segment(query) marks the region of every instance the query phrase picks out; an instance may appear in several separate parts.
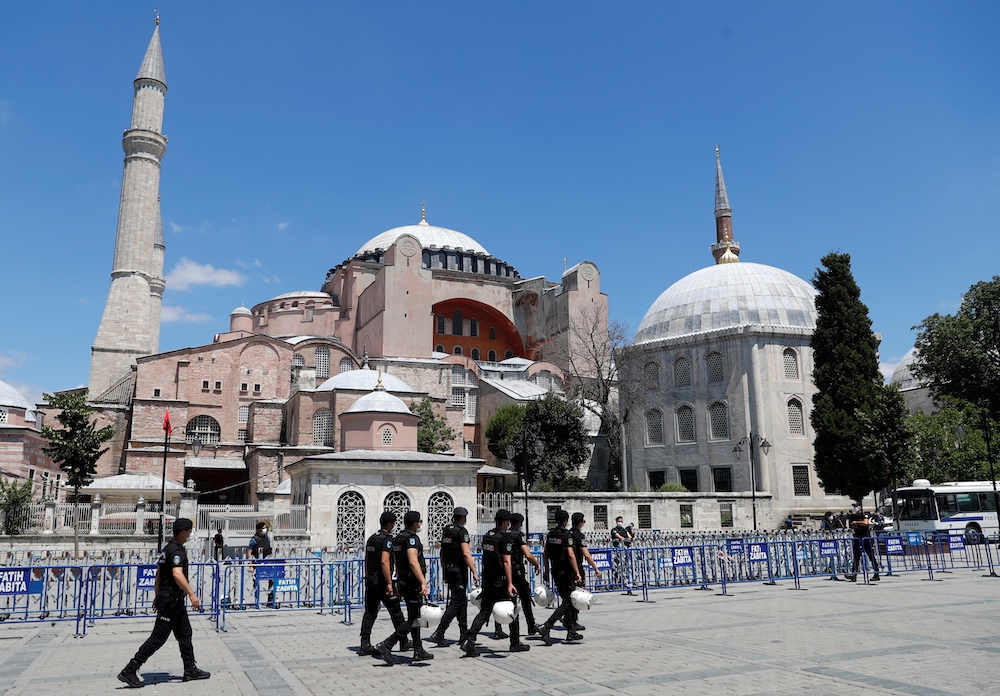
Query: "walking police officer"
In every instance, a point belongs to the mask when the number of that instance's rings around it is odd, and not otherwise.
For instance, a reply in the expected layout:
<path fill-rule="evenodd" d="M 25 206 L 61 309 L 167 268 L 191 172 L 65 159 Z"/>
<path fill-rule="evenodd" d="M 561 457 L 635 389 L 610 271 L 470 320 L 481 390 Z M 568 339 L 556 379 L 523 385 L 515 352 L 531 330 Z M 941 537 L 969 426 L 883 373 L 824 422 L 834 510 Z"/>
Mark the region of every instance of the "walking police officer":
<path fill-rule="evenodd" d="M 572 526 L 571 533 L 573 537 L 573 548 L 577 563 L 577 567 L 580 578 L 577 586 L 586 587 L 586 571 L 585 564 L 589 564 L 600 578 L 601 574 L 589 550 L 587 541 L 582 529 L 585 523 L 585 516 L 581 511 L 572 514 Z M 586 628 L 578 623 L 579 612 L 575 611 L 574 624 L 567 624 L 567 629 L 573 632 L 582 631 Z"/>
<path fill-rule="evenodd" d="M 407 612 L 406 621 L 397 627 L 391 636 L 375 646 L 376 653 L 389 665 L 395 664 L 391 653 L 392 647 L 408 633 L 412 636 L 413 661 L 423 661 L 433 659 L 434 655 L 424 650 L 421 641 L 418 619 L 423 600 L 430 594 L 426 579 L 427 568 L 423 553 L 423 546 L 417 534 L 420 530 L 422 522 L 419 511 L 410 510 L 404 516 L 405 529 L 393 539 L 393 552 L 397 577 L 397 589 L 406 606 Z"/>
<path fill-rule="evenodd" d="M 392 538 L 391 531 L 397 519 L 396 513 L 385 511 L 380 518 L 381 529 L 367 540 L 365 549 L 365 584 L 364 615 L 361 627 L 361 645 L 359 651 L 359 655 L 370 655 L 375 652 L 370 640 L 371 632 L 381 605 L 386 607 L 394 627 L 398 628 L 404 621 L 398 598 L 395 593 L 392 580 L 393 570 Z M 409 639 L 405 638 L 400 650 L 409 650 Z"/>
<path fill-rule="evenodd" d="M 518 513 L 511 513 L 511 529 L 508 533 L 513 542 L 512 564 L 513 572 L 513 583 L 522 608 L 524 613 L 527 629 L 527 636 L 535 635 L 539 631 L 534 619 L 530 584 L 528 580 L 524 563 L 526 559 L 535 569 L 536 574 L 541 574 L 541 567 L 539 562 L 530 551 L 525 536 L 521 529 L 524 521 L 524 516 Z"/>
<path fill-rule="evenodd" d="M 452 524 L 446 526 L 442 531 L 440 558 L 444 573 L 444 578 L 449 591 L 449 600 L 446 610 L 438 627 L 428 640 L 440 647 L 444 647 L 448 644 L 445 638 L 445 633 L 452 620 L 457 618 L 461 639 L 468 631 L 466 588 L 470 571 L 475 585 L 479 585 L 479 577 L 470 548 L 470 535 L 465 527 L 468 511 L 462 507 L 456 507 L 453 512 Z"/>
<path fill-rule="evenodd" d="M 136 672 L 166 641 L 172 631 L 177 640 L 184 665 L 183 681 L 208 679 L 211 673 L 197 668 L 192 642 L 192 631 L 184 600 L 186 594 L 195 610 L 199 608 L 200 600 L 188 582 L 188 560 L 184 544 L 190 535 L 193 525 L 191 519 L 181 518 L 173 522 L 173 537 L 163 548 L 158 559 L 154 585 L 155 605 L 157 616 L 152 633 L 125 668 L 118 675 L 118 679 L 132 687 L 143 687 L 144 683 Z"/>
<path fill-rule="evenodd" d="M 544 556 L 544 579 L 547 584 L 553 579 L 562 602 L 544 624 L 539 627 L 539 634 L 546 645 L 552 645 L 550 632 L 555 623 L 566 617 L 566 624 L 571 627 L 577 624 L 576 617 L 577 611 L 572 603 L 571 594 L 581 579 L 573 546 L 574 538 L 567 526 L 569 519 L 569 513 L 560 509 L 555 512 L 556 527 L 549 531 L 546 541 Z M 580 640 L 584 636 L 570 628 L 566 640 Z"/>

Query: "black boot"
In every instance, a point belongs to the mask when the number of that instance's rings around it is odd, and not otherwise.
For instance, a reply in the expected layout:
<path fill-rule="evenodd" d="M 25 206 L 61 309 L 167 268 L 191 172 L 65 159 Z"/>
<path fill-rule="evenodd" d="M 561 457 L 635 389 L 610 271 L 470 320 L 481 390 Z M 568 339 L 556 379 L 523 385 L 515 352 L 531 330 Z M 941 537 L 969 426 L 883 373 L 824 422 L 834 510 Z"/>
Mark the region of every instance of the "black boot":
<path fill-rule="evenodd" d="M 392 646 L 384 641 L 375 645 L 375 653 L 390 666 L 394 665 L 394 660 L 392 654 Z"/>
<path fill-rule="evenodd" d="M 460 644 L 459 646 L 468 657 L 479 657 L 476 646 L 472 636 L 465 638 Z"/>
<path fill-rule="evenodd" d="M 399 648 L 401 652 L 408 652 L 412 649 L 413 645 L 412 640 L 408 637 L 404 637 L 406 638 L 401 639 L 400 644 L 400 648 Z"/>
<path fill-rule="evenodd" d="M 499 640 L 504 639 L 510 637 L 507 633 L 503 631 L 500 624 L 495 624 L 495 629 L 493 637 L 495 640 Z"/>
<path fill-rule="evenodd" d="M 414 662 L 432 660 L 435 656 L 431 653 L 425 650 L 420 642 L 417 642 L 414 647 L 413 660 Z"/>
<path fill-rule="evenodd" d="M 553 644 L 550 635 L 551 627 L 548 623 L 538 626 L 538 630 L 539 634 L 545 645 L 550 646 Z"/>
<path fill-rule="evenodd" d="M 438 647 L 445 647 L 449 644 L 444 635 L 440 630 L 435 630 L 427 640 L 432 643 Z"/>
<path fill-rule="evenodd" d="M 361 641 L 361 645 L 358 652 L 359 655 L 362 656 L 372 655 L 375 651 L 374 647 L 370 642 L 370 636 L 368 637 L 363 637 Z"/>
<path fill-rule="evenodd" d="M 185 682 L 189 681 L 209 679 L 212 673 L 199 669 L 196 665 L 192 665 L 188 668 L 185 668 L 183 679 Z"/>
<path fill-rule="evenodd" d="M 118 680 L 133 688 L 140 688 L 145 685 L 137 673 L 138 669 L 142 664 L 133 658 L 128 664 L 117 676 Z"/>

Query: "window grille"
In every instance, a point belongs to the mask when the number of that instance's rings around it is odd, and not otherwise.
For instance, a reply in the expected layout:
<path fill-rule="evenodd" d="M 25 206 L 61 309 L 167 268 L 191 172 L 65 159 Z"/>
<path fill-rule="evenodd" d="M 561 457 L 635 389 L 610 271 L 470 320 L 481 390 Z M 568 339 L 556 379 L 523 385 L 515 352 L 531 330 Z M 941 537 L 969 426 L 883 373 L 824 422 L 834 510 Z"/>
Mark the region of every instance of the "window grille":
<path fill-rule="evenodd" d="M 683 504 L 679 506 L 680 510 L 680 528 L 693 528 L 694 525 L 693 520 L 693 505 L 687 504 Z"/>
<path fill-rule="evenodd" d="M 677 438 L 679 442 L 695 442 L 695 434 L 694 413 L 692 407 L 684 405 L 678 408 L 676 412 L 677 426 Z"/>
<path fill-rule="evenodd" d="M 729 439 L 728 416 L 728 408 L 726 404 L 721 402 L 715 402 L 709 408 L 712 439 Z"/>
<path fill-rule="evenodd" d="M 464 407 L 466 403 L 466 393 L 464 388 L 460 387 L 452 387 L 452 393 L 451 406 L 460 406 Z"/>
<path fill-rule="evenodd" d="M 452 335 L 460 336 L 463 335 L 463 318 L 461 310 L 454 310 L 452 317 Z"/>
<path fill-rule="evenodd" d="M 349 358 L 344 357 L 346 358 L 342 358 L 339 364 L 339 374 L 341 374 L 352 371 L 354 367 L 353 361 Z"/>
<path fill-rule="evenodd" d="M 293 356 L 292 363 L 293 367 L 298 366 L 296 367 L 301 367 L 305 366 L 305 361 L 302 355 L 297 354 Z"/>
<path fill-rule="evenodd" d="M 644 381 L 647 389 L 654 389 L 659 387 L 660 373 L 659 364 L 651 362 L 645 365 L 644 370 Z"/>
<path fill-rule="evenodd" d="M 480 352 L 478 348 L 473 348 L 471 351 L 471 358 L 475 361 L 481 360 L 480 359 Z"/>
<path fill-rule="evenodd" d="M 803 408 L 801 402 L 796 399 L 792 399 L 787 403 L 789 431 L 790 435 L 804 435 L 804 427 Z"/>
<path fill-rule="evenodd" d="M 699 492 L 698 469 L 683 469 L 679 471 L 679 480 L 681 485 L 690 492 Z"/>
<path fill-rule="evenodd" d="M 248 431 L 245 429 L 240 429 L 238 432 L 237 442 L 242 443 L 246 443 L 248 439 Z"/>
<path fill-rule="evenodd" d="M 445 352 L 444 350 L 444 346 L 440 344 L 439 344 L 435 346 L 435 351 L 441 353 Z"/>
<path fill-rule="evenodd" d="M 489 339 L 492 340 L 496 340 L 496 331 L 495 327 L 490 327 L 489 330 Z"/>
<path fill-rule="evenodd" d="M 792 465 L 793 488 L 795 496 L 811 496 L 809 476 L 809 469 L 808 465 Z"/>
<path fill-rule="evenodd" d="M 315 352 L 315 360 L 316 378 L 328 379 L 330 375 L 330 352 L 328 348 L 324 347 L 318 347 Z"/>
<path fill-rule="evenodd" d="M 721 527 L 726 528 L 731 528 L 734 526 L 733 515 L 733 507 L 732 503 L 720 503 L 720 511 Z"/>
<path fill-rule="evenodd" d="M 9 411 L 5 408 L 0 408 L 0 424 L 6 424 L 8 421 L 8 415 Z"/>
<path fill-rule="evenodd" d="M 663 444 L 662 414 L 658 409 L 652 409 L 646 413 L 647 433 L 647 445 L 659 445 Z"/>
<path fill-rule="evenodd" d="M 397 520 L 392 532 L 393 536 L 399 533 L 403 528 L 403 520 L 404 516 L 410 509 L 411 503 L 409 497 L 402 491 L 395 490 L 387 494 L 384 499 L 383 506 L 383 512 L 392 512 L 396 514 Z"/>
<path fill-rule="evenodd" d="M 437 319 L 437 334 L 445 334 L 445 317 L 442 315 L 438 315 L 436 319 Z"/>
<path fill-rule="evenodd" d="M 475 391 L 469 390 L 466 395 L 466 410 L 465 421 L 475 421 L 477 413 L 478 399 L 478 393 Z"/>
<path fill-rule="evenodd" d="M 363 497 L 358 491 L 346 491 L 338 498 L 337 507 L 336 532 L 337 543 L 357 547 L 364 542 L 366 505 Z"/>
<path fill-rule="evenodd" d="M 313 416 L 313 444 L 328 446 L 332 446 L 333 436 L 333 424 L 330 410 L 324 408 L 316 411 Z"/>
<path fill-rule="evenodd" d="M 216 445 L 220 443 L 221 437 L 221 430 L 218 422 L 210 416 L 206 415 L 199 415 L 188 422 L 185 433 L 187 444 L 192 444 L 196 437 L 200 439 L 204 445 Z"/>
<path fill-rule="evenodd" d="M 249 417 L 249 405 L 243 405 L 239 407 L 238 414 L 238 423 L 248 423 Z"/>
<path fill-rule="evenodd" d="M 596 530 L 608 530 L 608 505 L 593 505 L 593 528 Z"/>
<path fill-rule="evenodd" d="M 390 427 L 384 427 L 381 434 L 382 444 L 385 447 L 391 447 L 393 443 L 393 432 Z"/>
<path fill-rule="evenodd" d="M 510 359 L 514 357 L 514 352 L 510 350 L 506 350 L 508 351 L 505 351 L 505 359 Z"/>
<path fill-rule="evenodd" d="M 689 358 L 685 357 L 679 357 L 674 363 L 675 387 L 685 387 L 691 385 L 691 362 Z"/>
<path fill-rule="evenodd" d="M 474 318 L 470 320 L 470 336 L 475 337 L 479 336 L 478 324 L 478 320 Z"/>
<path fill-rule="evenodd" d="M 730 467 L 717 467 L 712 469 L 714 488 L 715 492 L 733 492 L 732 481 L 732 471 Z"/>
<path fill-rule="evenodd" d="M 638 529 L 652 529 L 651 516 L 651 505 L 645 504 L 637 505 Z"/>
<path fill-rule="evenodd" d="M 662 470 L 657 471 L 648 471 L 649 487 L 650 491 L 657 492 L 666 482 L 666 472 Z"/>
<path fill-rule="evenodd" d="M 713 352 L 708 355 L 706 361 L 707 365 L 708 377 L 708 382 L 720 382 L 724 381 L 723 359 L 721 354 L 717 352 Z"/>
<path fill-rule="evenodd" d="M 465 384 L 465 370 L 464 366 L 458 365 L 453 365 L 451 371 L 451 383 L 453 386 Z"/>
<path fill-rule="evenodd" d="M 302 322 L 304 323 L 308 323 L 313 321 L 314 309 L 310 308 L 304 311 Z"/>
<path fill-rule="evenodd" d="M 497 362 L 497 354 L 495 350 L 490 350 L 488 353 L 488 361 L 491 362 Z"/>
<path fill-rule="evenodd" d="M 799 379 L 799 373 L 797 355 L 795 351 L 790 348 L 786 348 L 783 352 L 783 357 L 784 373 L 785 379 L 791 380 L 795 380 Z"/>
<path fill-rule="evenodd" d="M 248 383 L 241 383 L 240 388 L 241 393 L 246 393 L 248 390 Z"/>
<path fill-rule="evenodd" d="M 455 506 L 454 500 L 451 495 L 443 491 L 437 491 L 428 498 L 426 538 L 434 542 L 440 541 L 442 529 L 451 522 Z"/>
<path fill-rule="evenodd" d="M 261 384 L 257 383 L 253 384 L 254 389 L 253 390 L 255 394 L 260 394 L 262 390 Z"/>

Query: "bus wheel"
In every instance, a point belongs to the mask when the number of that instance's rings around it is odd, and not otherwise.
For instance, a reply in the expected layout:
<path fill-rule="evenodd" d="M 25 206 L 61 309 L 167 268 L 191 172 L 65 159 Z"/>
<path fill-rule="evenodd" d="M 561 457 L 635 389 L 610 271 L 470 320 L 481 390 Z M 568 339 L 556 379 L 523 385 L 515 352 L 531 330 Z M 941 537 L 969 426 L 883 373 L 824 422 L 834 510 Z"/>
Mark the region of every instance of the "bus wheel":
<path fill-rule="evenodd" d="M 966 544 L 972 545 L 981 543 L 983 537 L 981 531 L 981 529 L 977 524 L 971 523 L 965 529 L 965 536 Z"/>

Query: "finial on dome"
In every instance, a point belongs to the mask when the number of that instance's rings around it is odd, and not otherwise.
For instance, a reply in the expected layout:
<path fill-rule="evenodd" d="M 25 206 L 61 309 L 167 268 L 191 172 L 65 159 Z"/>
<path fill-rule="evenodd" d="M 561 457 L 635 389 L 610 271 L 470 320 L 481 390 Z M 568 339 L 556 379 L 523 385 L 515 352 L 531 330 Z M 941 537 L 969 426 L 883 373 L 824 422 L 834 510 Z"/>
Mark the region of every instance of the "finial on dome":
<path fill-rule="evenodd" d="M 159 27 L 160 21 L 160 17 L 157 10 L 154 7 L 155 25 Z"/>
<path fill-rule="evenodd" d="M 422 201 L 421 210 L 421 220 L 419 224 L 426 225 L 430 224 L 426 222 L 426 216 L 425 201 Z"/>
<path fill-rule="evenodd" d="M 725 251 L 719 258 L 716 264 L 739 263 L 739 257 L 732 252 L 732 247 L 727 247 Z"/>
<path fill-rule="evenodd" d="M 362 369 L 370 369 L 369 362 L 369 357 L 366 349 L 365 348 L 363 355 L 363 364 Z"/>
<path fill-rule="evenodd" d="M 740 249 L 739 244 L 734 242 L 732 227 L 732 212 L 729 202 L 721 165 L 720 149 L 718 143 L 715 148 L 716 160 L 716 179 L 715 214 L 717 233 L 717 241 L 711 248 L 713 256 L 717 263 L 730 263 L 734 260 L 728 258 L 723 262 L 723 257 L 729 255 L 735 258 L 739 255 Z"/>
<path fill-rule="evenodd" d="M 379 391 L 385 391 L 385 387 L 383 386 L 382 379 L 382 369 L 383 368 L 379 367 L 378 372 L 378 380 L 374 390 Z"/>

